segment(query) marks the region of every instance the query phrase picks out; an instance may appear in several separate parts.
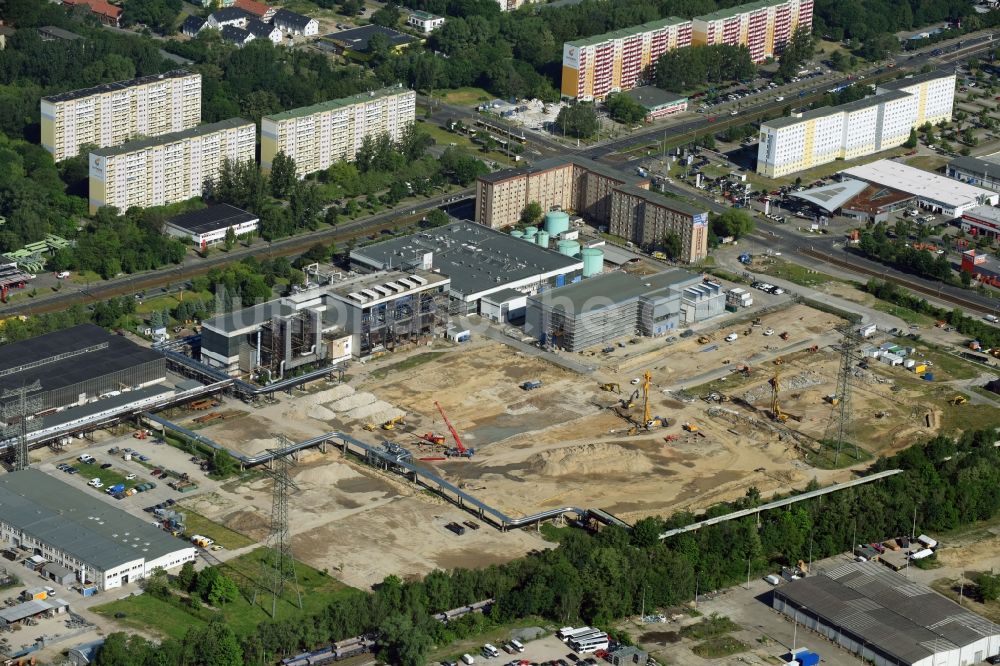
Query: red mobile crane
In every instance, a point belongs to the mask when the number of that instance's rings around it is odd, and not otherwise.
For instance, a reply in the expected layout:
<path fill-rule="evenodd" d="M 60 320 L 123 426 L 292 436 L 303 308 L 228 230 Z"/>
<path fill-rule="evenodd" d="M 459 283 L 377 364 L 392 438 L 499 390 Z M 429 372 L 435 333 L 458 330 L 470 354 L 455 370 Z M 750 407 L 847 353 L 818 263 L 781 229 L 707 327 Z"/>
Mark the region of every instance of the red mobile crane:
<path fill-rule="evenodd" d="M 463 444 L 458 433 L 449 420 L 440 404 L 435 401 L 435 405 L 439 411 L 456 444 L 455 448 L 450 448 L 445 451 L 446 456 L 450 457 L 454 456 L 470 458 L 475 454 L 474 449 L 467 449 Z"/>

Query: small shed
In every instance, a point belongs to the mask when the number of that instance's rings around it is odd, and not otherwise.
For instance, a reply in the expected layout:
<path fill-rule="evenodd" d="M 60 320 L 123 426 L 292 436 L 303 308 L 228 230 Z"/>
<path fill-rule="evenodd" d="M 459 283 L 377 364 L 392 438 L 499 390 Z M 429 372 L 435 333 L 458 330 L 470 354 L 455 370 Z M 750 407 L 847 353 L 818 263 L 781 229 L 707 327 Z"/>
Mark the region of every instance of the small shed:
<path fill-rule="evenodd" d="M 892 366 L 897 366 L 902 365 L 903 361 L 903 357 L 893 353 L 889 352 L 885 352 L 880 357 L 883 362 Z"/>
<path fill-rule="evenodd" d="M 76 577 L 74 571 L 62 565 L 52 562 L 44 564 L 41 571 L 43 576 L 62 585 L 72 585 L 75 581 Z"/>
<path fill-rule="evenodd" d="M 38 571 L 47 561 L 45 558 L 39 555 L 32 555 L 24 560 L 23 563 L 25 567 L 34 571 Z"/>
<path fill-rule="evenodd" d="M 859 328 L 858 332 L 863 338 L 867 338 L 875 334 L 877 330 L 877 327 L 875 323 L 870 323 Z"/>
<path fill-rule="evenodd" d="M 70 649 L 67 654 L 67 660 L 74 666 L 88 666 L 96 661 L 97 656 L 104 643 L 103 639 L 76 646 Z"/>
<path fill-rule="evenodd" d="M 67 612 L 69 605 L 67 601 L 54 597 L 43 600 L 33 600 L 11 607 L 0 609 L 0 626 L 12 625 L 27 619 L 50 613 L 59 614 Z"/>
<path fill-rule="evenodd" d="M 33 587 L 30 587 L 24 590 L 20 595 L 23 600 L 42 600 L 46 599 L 49 593 L 45 587 L 37 586 Z"/>
<path fill-rule="evenodd" d="M 649 659 L 647 652 L 632 646 L 623 646 L 614 651 L 609 654 L 609 660 L 615 666 L 637 665 L 642 666 L 646 665 Z"/>

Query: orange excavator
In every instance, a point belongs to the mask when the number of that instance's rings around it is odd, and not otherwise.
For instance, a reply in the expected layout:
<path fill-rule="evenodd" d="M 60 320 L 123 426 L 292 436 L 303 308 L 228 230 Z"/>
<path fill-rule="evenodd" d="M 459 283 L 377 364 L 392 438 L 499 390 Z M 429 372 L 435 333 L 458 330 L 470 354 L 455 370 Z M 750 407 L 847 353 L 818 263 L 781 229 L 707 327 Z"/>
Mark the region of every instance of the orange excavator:
<path fill-rule="evenodd" d="M 466 448 L 463 444 L 458 433 L 449 420 L 440 404 L 437 402 L 434 403 L 441 415 L 455 442 L 456 447 L 445 449 L 445 455 L 449 457 L 460 457 L 471 458 L 474 454 L 476 450 Z"/>

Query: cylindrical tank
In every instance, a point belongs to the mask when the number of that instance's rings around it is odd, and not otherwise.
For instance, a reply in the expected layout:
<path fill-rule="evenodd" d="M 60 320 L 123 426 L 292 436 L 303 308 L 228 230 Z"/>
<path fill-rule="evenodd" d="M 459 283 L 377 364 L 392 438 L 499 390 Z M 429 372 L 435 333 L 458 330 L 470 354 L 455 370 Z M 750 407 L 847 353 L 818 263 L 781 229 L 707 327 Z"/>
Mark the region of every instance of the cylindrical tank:
<path fill-rule="evenodd" d="M 536 236 L 536 241 L 537 245 L 547 248 L 549 244 L 550 238 L 550 233 L 543 229 L 538 232 Z"/>
<path fill-rule="evenodd" d="M 518 229 L 513 229 L 515 230 L 511 231 L 510 235 L 515 238 L 523 238 L 524 236 L 524 232 Z"/>
<path fill-rule="evenodd" d="M 583 269 L 582 273 L 583 277 L 590 277 L 599 274 L 603 271 L 604 255 L 602 250 L 595 248 L 584 248 L 581 253 L 583 264 Z"/>
<path fill-rule="evenodd" d="M 559 253 L 567 256 L 574 257 L 578 256 L 580 249 L 580 245 L 577 241 L 561 240 L 557 246 Z"/>
<path fill-rule="evenodd" d="M 529 226 L 524 229 L 524 239 L 534 242 L 534 238 L 538 231 L 537 227 Z"/>
<path fill-rule="evenodd" d="M 563 211 L 551 211 L 545 214 L 545 221 L 544 225 L 545 229 L 551 236 L 555 236 L 569 230 L 569 214 Z"/>

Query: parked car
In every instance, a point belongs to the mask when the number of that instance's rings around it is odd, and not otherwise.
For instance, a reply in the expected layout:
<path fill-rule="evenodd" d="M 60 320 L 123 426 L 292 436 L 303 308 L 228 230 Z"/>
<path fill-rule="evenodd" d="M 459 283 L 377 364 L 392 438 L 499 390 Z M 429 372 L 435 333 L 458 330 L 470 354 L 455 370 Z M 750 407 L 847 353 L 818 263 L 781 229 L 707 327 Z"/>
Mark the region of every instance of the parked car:
<path fill-rule="evenodd" d="M 112 467 L 112 464 L 110 463 L 105 463 L 100 466 L 102 470 L 103 469 L 108 469 Z"/>
<path fill-rule="evenodd" d="M 132 473 L 130 473 L 126 475 L 125 479 L 131 481 L 129 480 L 133 480 L 136 478 L 136 474 Z"/>

